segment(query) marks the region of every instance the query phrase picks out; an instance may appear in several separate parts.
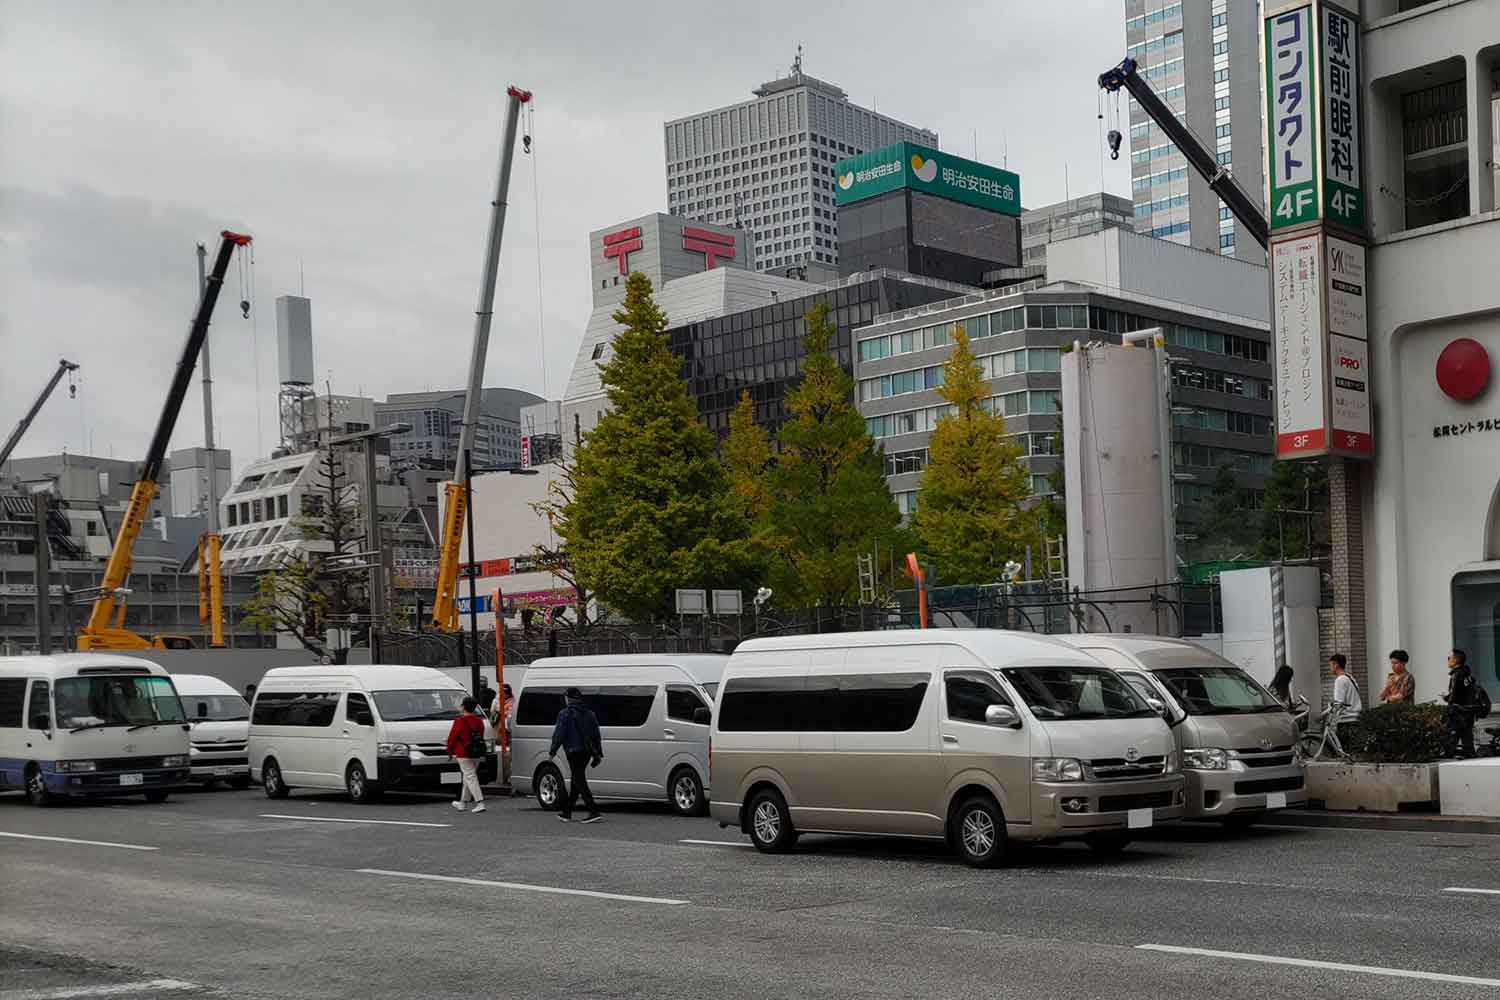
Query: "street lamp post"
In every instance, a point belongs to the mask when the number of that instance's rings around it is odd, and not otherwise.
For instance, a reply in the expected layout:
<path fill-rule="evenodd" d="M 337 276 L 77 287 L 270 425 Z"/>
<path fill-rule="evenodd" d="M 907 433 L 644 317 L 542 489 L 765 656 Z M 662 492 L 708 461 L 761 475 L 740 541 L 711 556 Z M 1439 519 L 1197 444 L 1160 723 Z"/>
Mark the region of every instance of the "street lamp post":
<path fill-rule="evenodd" d="M 369 643 L 371 662 L 377 664 L 381 662 L 380 628 L 386 619 L 384 580 L 384 553 L 380 533 L 378 510 L 376 499 L 376 468 L 375 439 L 403 434 L 412 430 L 411 424 L 396 423 L 387 426 L 330 438 L 329 446 L 359 443 L 363 444 L 365 459 L 365 497 L 366 547 L 370 554 L 369 579 L 371 619 L 369 630 Z"/>

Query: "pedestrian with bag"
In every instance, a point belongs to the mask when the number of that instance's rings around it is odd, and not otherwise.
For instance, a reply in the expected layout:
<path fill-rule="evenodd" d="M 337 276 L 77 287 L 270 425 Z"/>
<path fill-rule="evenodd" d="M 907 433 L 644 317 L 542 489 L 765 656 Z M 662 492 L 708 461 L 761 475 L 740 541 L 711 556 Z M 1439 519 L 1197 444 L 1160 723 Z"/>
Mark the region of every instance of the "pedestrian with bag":
<path fill-rule="evenodd" d="M 602 819 L 587 781 L 587 771 L 590 766 L 597 766 L 603 759 L 602 739 L 596 717 L 584 702 L 578 688 L 570 687 L 565 691 L 566 705 L 559 714 L 552 737 L 549 757 L 555 757 L 560 748 L 564 751 L 569 767 L 571 778 L 568 794 L 562 804 L 559 819 L 570 823 L 574 806 L 581 795 L 588 813 L 582 822 L 591 824 Z"/>
<path fill-rule="evenodd" d="M 447 740 L 447 751 L 458 763 L 461 775 L 461 790 L 459 798 L 451 803 L 456 811 L 463 812 L 467 803 L 473 801 L 473 814 L 486 811 L 483 794 L 478 775 L 478 769 L 488 752 L 484 718 L 480 712 L 478 700 L 470 695 L 462 700 L 462 713 L 453 721 Z"/>
<path fill-rule="evenodd" d="M 1335 726 L 1334 741 L 1337 752 L 1346 753 L 1344 745 L 1353 734 L 1353 730 L 1363 709 L 1362 700 L 1357 684 L 1347 673 L 1347 657 L 1341 653 L 1334 653 L 1329 659 L 1329 666 L 1334 675 L 1333 696 L 1327 719 Z"/>
<path fill-rule="evenodd" d="M 1449 669 L 1448 685 L 1442 699 L 1447 703 L 1445 723 L 1444 757 L 1462 756 L 1468 758 L 1475 756 L 1474 741 L 1474 728 L 1481 698 L 1477 683 L 1468 664 L 1465 650 L 1455 648 L 1450 653 L 1447 661 Z M 1489 714 L 1487 705 L 1482 714 Z"/>

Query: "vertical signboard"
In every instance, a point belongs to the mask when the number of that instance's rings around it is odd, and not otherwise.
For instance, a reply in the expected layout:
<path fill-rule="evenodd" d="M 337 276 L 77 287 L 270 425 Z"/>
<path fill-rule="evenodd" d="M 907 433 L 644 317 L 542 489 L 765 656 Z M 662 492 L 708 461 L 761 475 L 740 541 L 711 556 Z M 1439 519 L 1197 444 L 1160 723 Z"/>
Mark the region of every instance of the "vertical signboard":
<path fill-rule="evenodd" d="M 1365 264 L 1365 248 L 1360 244 L 1329 235 L 1325 237 L 1326 252 L 1328 353 L 1330 374 L 1330 449 L 1333 453 L 1362 458 L 1373 457 L 1371 410 L 1368 380 L 1369 364 Z"/>
<path fill-rule="evenodd" d="M 1266 89 L 1266 131 L 1267 171 L 1271 232 L 1319 220 L 1317 172 L 1317 103 L 1314 91 L 1315 52 L 1313 10 L 1311 5 L 1267 14 L 1264 24 L 1264 58 Z"/>
<path fill-rule="evenodd" d="M 531 467 L 530 444 L 530 436 L 522 436 L 520 439 L 520 467 L 527 470 Z"/>
<path fill-rule="evenodd" d="M 1366 220 L 1360 156 L 1360 115 L 1358 57 L 1358 19 L 1333 7 L 1323 6 L 1319 8 L 1320 78 L 1320 105 L 1322 122 L 1322 162 L 1324 174 L 1323 209 L 1328 221 L 1356 230 L 1362 230 Z"/>
<path fill-rule="evenodd" d="M 1276 384 L 1276 454 L 1278 459 L 1306 457 L 1327 453 L 1326 388 L 1327 373 L 1324 328 L 1322 254 L 1320 235 L 1313 233 L 1272 244 L 1273 312 Z"/>

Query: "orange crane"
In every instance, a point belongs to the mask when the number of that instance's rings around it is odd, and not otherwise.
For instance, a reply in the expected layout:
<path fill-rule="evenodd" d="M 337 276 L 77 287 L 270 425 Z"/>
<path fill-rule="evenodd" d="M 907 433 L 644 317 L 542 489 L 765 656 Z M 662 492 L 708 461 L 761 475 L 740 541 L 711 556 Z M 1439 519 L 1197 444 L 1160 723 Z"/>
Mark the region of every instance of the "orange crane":
<path fill-rule="evenodd" d="M 104 576 L 89 617 L 79 636 L 78 647 L 82 650 L 111 650 L 189 648 L 192 641 L 184 636 L 141 636 L 124 627 L 133 545 L 146 520 L 151 502 L 158 492 L 159 479 L 173 431 L 198 360 L 233 251 L 250 243 L 252 237 L 224 230 L 212 270 L 204 284 L 199 303 L 142 468 L 118 530 Z"/>

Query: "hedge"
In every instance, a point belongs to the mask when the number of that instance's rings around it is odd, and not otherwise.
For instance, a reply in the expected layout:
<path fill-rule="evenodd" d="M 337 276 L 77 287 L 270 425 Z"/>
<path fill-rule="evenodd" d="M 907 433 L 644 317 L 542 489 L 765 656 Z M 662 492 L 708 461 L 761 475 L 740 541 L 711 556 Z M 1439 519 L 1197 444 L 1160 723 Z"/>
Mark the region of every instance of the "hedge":
<path fill-rule="evenodd" d="M 1443 750 L 1445 712 L 1441 705 L 1398 702 L 1383 704 L 1364 709 L 1345 748 L 1358 760 L 1380 763 L 1424 763 L 1439 759 Z"/>

